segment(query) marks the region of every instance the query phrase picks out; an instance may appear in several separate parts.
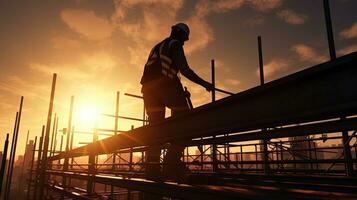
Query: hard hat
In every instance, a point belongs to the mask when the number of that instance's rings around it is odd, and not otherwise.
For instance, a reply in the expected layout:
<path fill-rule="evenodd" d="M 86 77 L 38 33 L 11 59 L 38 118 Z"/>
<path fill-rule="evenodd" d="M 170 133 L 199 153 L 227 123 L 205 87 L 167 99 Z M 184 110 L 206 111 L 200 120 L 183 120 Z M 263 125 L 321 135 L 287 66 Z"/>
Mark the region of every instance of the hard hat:
<path fill-rule="evenodd" d="M 190 30 L 187 24 L 183 23 L 178 23 L 176 24 L 173 26 L 172 25 L 172 29 L 178 29 L 184 32 L 185 33 L 186 33 L 188 39 L 190 32 Z"/>

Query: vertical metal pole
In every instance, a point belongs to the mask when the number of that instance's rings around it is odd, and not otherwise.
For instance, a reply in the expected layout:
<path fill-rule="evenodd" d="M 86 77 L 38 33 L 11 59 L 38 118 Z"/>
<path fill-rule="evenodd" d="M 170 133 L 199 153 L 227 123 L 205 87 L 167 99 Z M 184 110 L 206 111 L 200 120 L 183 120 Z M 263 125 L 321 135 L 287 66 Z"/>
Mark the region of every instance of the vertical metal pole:
<path fill-rule="evenodd" d="M 283 170 L 284 168 L 284 164 L 283 160 L 284 162 L 283 151 L 283 144 L 281 140 L 280 143 L 280 158 L 282 162 L 281 166 L 282 168 Z"/>
<path fill-rule="evenodd" d="M 74 96 L 71 96 L 70 106 L 68 122 L 67 133 L 66 142 L 65 151 L 67 152 L 69 151 L 70 139 L 70 135 L 72 124 L 73 104 L 74 106 Z M 68 171 L 69 159 L 67 155 L 64 159 L 63 171 Z M 64 176 L 63 175 L 62 182 L 64 188 L 67 187 L 67 178 Z M 65 133 L 64 131 L 63 133 Z"/>
<path fill-rule="evenodd" d="M 50 149 L 50 156 L 54 155 L 53 154 L 53 148 L 55 135 L 56 127 L 57 117 L 57 113 L 55 113 L 53 126 L 51 138 Z"/>
<path fill-rule="evenodd" d="M 62 152 L 63 143 L 64 137 L 64 135 L 68 134 L 68 132 L 67 128 L 63 128 L 62 132 L 63 134 L 61 137 L 60 152 Z M 67 168 L 66 170 L 65 166 L 65 162 L 64 161 L 62 170 L 65 172 L 65 171 L 69 169 Z M 62 181 L 63 181 L 62 184 L 64 187 L 65 181 L 65 176 Z M 58 164 L 60 164 L 60 160 L 58 160 Z"/>
<path fill-rule="evenodd" d="M 42 153 L 43 140 L 44 138 L 45 127 L 43 124 L 42 129 L 42 131 L 40 139 L 39 147 L 38 152 L 37 164 L 35 173 L 34 182 L 34 188 L 33 199 L 37 199 L 38 185 L 39 172 L 40 168 Z"/>
<path fill-rule="evenodd" d="M 201 167 L 201 171 L 203 171 L 204 167 L 203 160 L 204 162 L 204 157 L 205 147 L 206 146 L 202 145 L 202 151 L 200 151 L 201 156 L 200 157 Z"/>
<path fill-rule="evenodd" d="M 258 170 L 258 153 L 257 146 L 255 143 L 254 147 L 255 145 L 255 156 L 256 166 L 256 170 Z"/>
<path fill-rule="evenodd" d="M 279 160 L 279 156 L 278 143 L 274 143 L 275 148 L 276 160 L 277 161 Z M 279 169 L 279 163 L 278 161 L 276 165 L 276 169 Z"/>
<path fill-rule="evenodd" d="M 47 119 L 46 131 L 45 133 L 43 145 L 43 153 L 41 166 L 40 181 L 40 199 L 45 199 L 44 191 L 46 182 L 47 182 L 46 167 L 47 169 L 47 161 L 49 142 L 49 138 L 51 126 L 52 118 L 52 114 L 54 99 L 56 84 L 57 74 L 53 74 L 52 86 L 51 91 L 50 99 L 49 108 Z"/>
<path fill-rule="evenodd" d="M 15 159 L 17 143 L 17 141 L 19 130 L 21 118 L 23 103 L 24 98 L 22 95 L 20 102 L 20 106 L 18 114 L 18 118 L 17 122 L 16 131 L 14 135 L 15 139 L 14 142 L 12 158 L 10 164 L 9 162 L 10 166 L 11 164 L 10 171 L 8 171 L 9 177 L 9 179 L 6 192 L 5 194 L 6 200 L 10 199 L 11 188 L 11 184 L 13 171 L 13 167 Z"/>
<path fill-rule="evenodd" d="M 115 125 L 114 130 L 115 130 L 114 134 L 117 135 L 118 128 L 119 114 L 119 103 L 120 93 L 118 90 L 116 96 L 115 114 Z M 112 169 L 113 173 L 115 170 L 116 154 L 117 153 L 113 153 L 113 159 L 112 163 L 113 161 Z M 110 195 L 113 200 L 114 194 L 114 187 L 115 186 L 111 185 L 111 190 Z"/>
<path fill-rule="evenodd" d="M 24 181 L 23 183 L 24 169 L 28 166 L 25 166 L 27 154 L 30 153 L 26 151 L 27 146 L 29 137 L 29 131 L 28 129 L 26 140 L 25 150 L 23 159 L 21 171 L 20 178 L 20 182 L 18 186 L 18 190 L 19 194 L 21 194 L 22 197 L 24 195 L 23 191 L 24 193 Z"/>
<path fill-rule="evenodd" d="M 241 168 L 242 172 L 244 170 L 243 157 L 243 149 L 241 144 L 240 147 L 240 154 Z"/>
<path fill-rule="evenodd" d="M 308 137 L 308 145 L 309 151 L 308 149 L 309 154 L 310 164 L 310 168 L 313 169 L 314 167 L 312 161 L 312 151 L 311 153 L 312 150 L 310 137 Z"/>
<path fill-rule="evenodd" d="M 316 148 L 316 142 L 313 142 L 313 146 L 314 150 L 315 160 L 316 160 L 320 159 L 317 157 L 317 148 L 316 150 L 317 146 Z M 315 163 L 317 164 L 315 165 L 317 170 L 319 169 L 319 163 Z"/>
<path fill-rule="evenodd" d="M 211 61 L 211 79 L 213 87 L 214 88 L 211 92 L 212 102 L 215 102 L 216 98 L 215 93 L 215 87 L 216 89 L 215 82 L 215 61 L 213 58 Z M 217 146 L 218 145 L 214 144 L 212 146 L 212 166 L 213 172 L 217 172 L 218 167 L 217 156 Z M 213 136 L 214 138 L 216 137 L 214 136 Z"/>
<path fill-rule="evenodd" d="M 30 192 L 31 188 L 32 178 L 33 168 L 35 156 L 35 152 L 37 141 L 37 137 L 36 135 L 34 145 L 32 151 L 32 156 L 30 169 L 29 174 L 28 186 L 27 191 L 26 199 L 29 200 L 30 196 Z"/>
<path fill-rule="evenodd" d="M 9 139 L 9 133 L 7 133 L 5 142 L 4 147 L 2 158 L 2 162 L 0 172 L 0 198 L 2 193 L 2 188 L 3 182 L 5 171 L 6 166 L 7 154 Z"/>
<path fill-rule="evenodd" d="M 95 149 L 91 149 L 93 148 L 89 149 L 88 169 L 88 173 L 90 177 L 88 178 L 87 185 L 87 195 L 91 196 L 93 194 L 94 190 L 94 182 L 93 177 L 95 174 L 95 153 Z M 97 128 L 94 129 L 93 138 L 93 143 L 97 141 L 97 137 L 98 133 L 97 132 Z"/>
<path fill-rule="evenodd" d="M 63 137 L 65 133 L 66 129 L 64 128 L 61 136 L 60 147 L 59 153 L 60 152 L 62 152 L 63 141 Z M 60 166 L 60 160 L 59 158 L 58 163 Z"/>
<path fill-rule="evenodd" d="M 329 0 L 323 0 L 324 13 L 325 17 L 325 21 L 327 33 L 328 38 L 329 50 L 331 60 L 335 59 L 336 58 L 336 54 L 334 40 L 333 30 L 332 26 L 331 17 L 330 11 Z"/>
<path fill-rule="evenodd" d="M 58 128 L 58 124 L 59 118 L 57 115 L 55 130 L 54 140 L 54 144 L 52 152 L 52 157 L 55 153 L 57 144 L 57 140 Z"/>
<path fill-rule="evenodd" d="M 7 171 L 6 173 L 7 173 L 5 184 L 5 188 L 4 199 L 6 199 L 8 187 L 10 177 L 10 173 L 11 163 L 13 155 L 13 151 L 15 143 L 15 138 L 17 126 L 18 117 L 18 113 L 17 111 L 16 115 L 14 127 L 13 131 L 13 135 L 11 145 L 9 160 Z"/>
<path fill-rule="evenodd" d="M 28 143 L 30 131 L 28 129 L 26 140 L 26 146 Z"/>
<path fill-rule="evenodd" d="M 73 148 L 74 135 L 75 131 L 75 127 L 73 126 L 72 125 L 71 137 L 70 146 L 70 150 L 74 149 Z M 70 168 L 73 169 L 74 157 L 72 157 L 71 160 L 71 164 Z"/>
<path fill-rule="evenodd" d="M 129 171 L 132 172 L 133 168 L 132 169 L 133 165 L 132 167 L 133 161 L 133 149 L 131 146 L 129 156 Z M 131 190 L 129 189 L 127 189 L 127 200 L 131 200 Z M 131 127 L 131 130 L 135 129 L 134 128 L 133 124 Z"/>
<path fill-rule="evenodd" d="M 260 80 L 260 85 L 264 85 L 265 82 L 264 77 L 264 64 L 263 60 L 262 47 L 261 36 L 258 36 L 258 48 L 259 60 L 259 64 Z"/>
<path fill-rule="evenodd" d="M 331 17 L 330 11 L 329 0 L 323 0 L 324 11 L 326 27 L 328 39 L 330 58 L 332 60 L 336 59 L 336 53 L 335 48 L 333 31 Z M 347 131 L 343 131 L 342 133 L 345 162 L 346 173 L 349 177 L 354 175 L 352 157 L 350 148 L 348 140 L 348 133 Z M 342 120 L 345 118 L 341 118 Z"/>
<path fill-rule="evenodd" d="M 213 58 L 211 61 L 211 79 L 213 87 L 214 88 L 211 92 L 212 102 L 215 102 L 215 61 Z"/>
<path fill-rule="evenodd" d="M 355 175 L 353 167 L 352 156 L 350 147 L 349 142 L 350 142 L 349 138 L 348 131 L 343 131 L 342 134 L 343 149 L 344 153 L 345 167 L 347 177 L 348 176 L 353 176 Z"/>
<path fill-rule="evenodd" d="M 258 47 L 259 61 L 260 81 L 260 85 L 264 85 L 264 65 L 262 47 L 261 36 L 258 36 Z M 270 167 L 268 161 L 269 157 L 268 146 L 267 142 L 268 143 L 267 139 L 261 140 L 261 142 L 263 147 L 263 151 L 264 169 L 264 173 L 268 174 L 270 170 L 269 169 Z M 266 129 L 262 129 L 263 134 L 266 134 Z"/>
<path fill-rule="evenodd" d="M 74 134 L 75 128 L 73 125 L 71 130 L 71 134 L 70 138 L 71 136 L 70 143 L 70 150 L 74 149 L 73 148 Z"/>

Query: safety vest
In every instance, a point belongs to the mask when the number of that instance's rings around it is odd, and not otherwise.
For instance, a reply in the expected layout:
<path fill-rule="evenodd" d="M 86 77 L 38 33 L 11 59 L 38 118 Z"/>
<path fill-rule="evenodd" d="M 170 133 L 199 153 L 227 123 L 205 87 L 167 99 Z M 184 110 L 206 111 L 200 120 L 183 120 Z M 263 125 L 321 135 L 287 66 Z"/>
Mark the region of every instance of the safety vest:
<path fill-rule="evenodd" d="M 146 64 L 145 65 L 144 73 L 141 82 L 141 84 L 148 82 L 152 80 L 164 77 L 173 80 L 178 78 L 178 71 L 177 67 L 173 65 L 173 63 L 172 59 L 168 56 L 171 45 L 174 41 L 174 40 L 168 38 L 158 44 L 152 49 Z"/>

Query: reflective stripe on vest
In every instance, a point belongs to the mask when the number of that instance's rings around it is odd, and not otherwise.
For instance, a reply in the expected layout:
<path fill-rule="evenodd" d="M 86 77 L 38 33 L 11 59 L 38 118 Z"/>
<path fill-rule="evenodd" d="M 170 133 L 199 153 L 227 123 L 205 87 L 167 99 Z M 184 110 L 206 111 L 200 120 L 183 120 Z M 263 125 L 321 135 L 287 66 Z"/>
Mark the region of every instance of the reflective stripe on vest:
<path fill-rule="evenodd" d="M 160 46 L 159 50 L 159 54 L 160 60 L 162 67 L 162 74 L 172 79 L 177 76 L 177 74 L 178 72 L 174 69 L 170 67 L 172 63 L 172 59 L 167 56 L 163 54 L 162 53 L 163 47 L 165 43 L 164 41 Z"/>

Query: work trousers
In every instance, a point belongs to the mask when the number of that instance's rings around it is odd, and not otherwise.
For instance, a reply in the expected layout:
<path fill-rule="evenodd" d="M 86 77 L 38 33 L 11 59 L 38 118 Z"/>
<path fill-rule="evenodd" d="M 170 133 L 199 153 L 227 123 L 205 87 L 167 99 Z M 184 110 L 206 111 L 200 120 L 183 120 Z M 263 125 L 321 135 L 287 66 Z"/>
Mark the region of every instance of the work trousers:
<path fill-rule="evenodd" d="M 170 81 L 163 79 L 144 84 L 142 89 L 145 107 L 148 116 L 149 124 L 153 124 L 161 121 L 165 119 L 165 107 L 171 108 L 172 116 L 179 115 L 188 111 L 189 108 L 183 88 L 179 81 Z M 175 141 L 170 143 L 163 161 L 163 167 L 164 177 L 168 174 L 176 174 L 177 177 L 183 174 L 182 170 L 183 164 L 180 159 L 181 159 L 184 148 L 184 141 Z M 161 175 L 160 170 L 160 164 L 161 146 L 150 146 L 146 152 L 146 178 L 151 179 L 160 179 Z M 181 169 L 177 168 L 181 167 Z"/>

